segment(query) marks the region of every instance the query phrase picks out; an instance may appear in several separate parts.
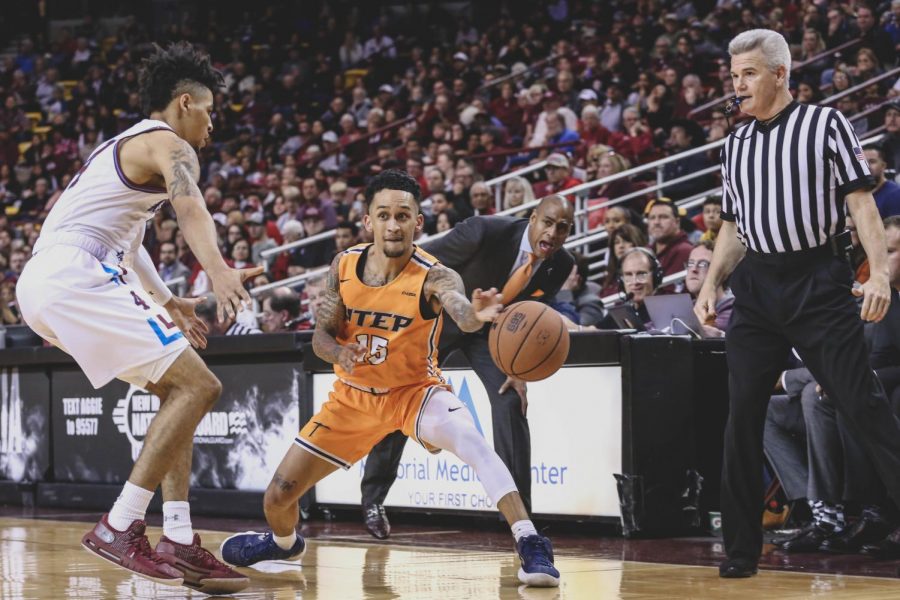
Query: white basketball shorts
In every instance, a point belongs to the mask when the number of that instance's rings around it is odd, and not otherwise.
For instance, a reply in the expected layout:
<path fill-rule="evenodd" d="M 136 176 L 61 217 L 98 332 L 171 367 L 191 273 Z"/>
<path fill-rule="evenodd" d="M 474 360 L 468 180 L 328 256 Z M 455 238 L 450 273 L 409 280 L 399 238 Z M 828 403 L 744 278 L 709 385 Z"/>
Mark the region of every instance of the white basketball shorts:
<path fill-rule="evenodd" d="M 24 321 L 38 334 L 73 357 L 96 389 L 117 378 L 141 387 L 157 382 L 189 344 L 163 307 L 155 303 L 140 285 L 137 275 L 111 261 L 101 260 L 94 248 L 63 244 L 56 244 L 41 248 L 27 264 L 17 284 L 17 298 Z"/>

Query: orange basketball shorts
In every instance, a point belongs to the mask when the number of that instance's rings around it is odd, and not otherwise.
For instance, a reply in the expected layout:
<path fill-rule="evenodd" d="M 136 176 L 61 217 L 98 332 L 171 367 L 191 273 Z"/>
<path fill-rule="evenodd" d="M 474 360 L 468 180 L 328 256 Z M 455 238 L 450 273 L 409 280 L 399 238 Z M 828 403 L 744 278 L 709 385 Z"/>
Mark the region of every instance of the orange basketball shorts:
<path fill-rule="evenodd" d="M 418 384 L 390 389 L 384 393 L 374 393 L 353 387 L 339 379 L 320 410 L 301 429 L 295 441 L 300 447 L 337 466 L 347 469 L 364 456 L 387 435 L 398 429 L 433 453 L 440 450 L 423 442 L 418 436 L 419 417 L 435 390 L 450 388 L 436 380 L 429 380 Z"/>

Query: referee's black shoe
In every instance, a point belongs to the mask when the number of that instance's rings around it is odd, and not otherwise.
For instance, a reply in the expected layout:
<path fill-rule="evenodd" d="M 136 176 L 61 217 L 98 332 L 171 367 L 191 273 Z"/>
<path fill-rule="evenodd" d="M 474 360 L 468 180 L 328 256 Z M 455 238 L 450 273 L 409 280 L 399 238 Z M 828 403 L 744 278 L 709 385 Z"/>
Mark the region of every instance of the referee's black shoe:
<path fill-rule="evenodd" d="M 789 553 L 802 553 L 819 552 L 821 547 L 825 541 L 838 535 L 833 531 L 816 526 L 814 526 L 801 535 L 793 539 L 786 541 L 780 545 L 780 549 L 784 552 Z"/>
<path fill-rule="evenodd" d="M 377 539 L 387 539 L 390 535 L 390 524 L 386 515 L 385 509 L 382 504 L 368 504 L 363 507 L 365 526 L 368 532 Z"/>
<path fill-rule="evenodd" d="M 900 559 L 900 528 L 897 528 L 883 540 L 875 544 L 867 544 L 862 547 L 861 553 L 883 560 L 895 560 Z"/>
<path fill-rule="evenodd" d="M 747 578 L 756 575 L 758 570 L 757 562 L 750 559 L 742 558 L 728 558 L 719 564 L 719 576 L 722 578 Z"/>
<path fill-rule="evenodd" d="M 864 545 L 876 543 L 884 539 L 893 529 L 890 523 L 875 512 L 866 511 L 856 523 L 839 534 L 823 541 L 820 550 L 827 552 L 842 554 L 851 554 L 859 552 Z"/>

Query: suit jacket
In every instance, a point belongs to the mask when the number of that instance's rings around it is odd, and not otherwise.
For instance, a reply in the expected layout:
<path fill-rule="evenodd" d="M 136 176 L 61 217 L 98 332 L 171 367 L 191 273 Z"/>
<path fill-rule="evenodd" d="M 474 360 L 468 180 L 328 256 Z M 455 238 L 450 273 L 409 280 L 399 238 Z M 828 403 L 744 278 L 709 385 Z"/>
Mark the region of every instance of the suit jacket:
<path fill-rule="evenodd" d="M 477 287 L 484 290 L 494 287 L 500 291 L 508 280 L 513 266 L 519 254 L 520 243 L 529 219 L 503 216 L 473 216 L 459 223 L 447 235 L 432 241 L 427 241 L 421 246 L 446 266 L 455 270 L 462 276 L 468 298 Z M 516 298 L 503 300 L 505 305 L 524 300 L 534 300 L 547 303 L 552 300 L 572 270 L 574 259 L 567 250 L 561 249 L 543 260 L 524 289 Z M 445 321 L 444 329 L 447 333 L 449 324 Z"/>

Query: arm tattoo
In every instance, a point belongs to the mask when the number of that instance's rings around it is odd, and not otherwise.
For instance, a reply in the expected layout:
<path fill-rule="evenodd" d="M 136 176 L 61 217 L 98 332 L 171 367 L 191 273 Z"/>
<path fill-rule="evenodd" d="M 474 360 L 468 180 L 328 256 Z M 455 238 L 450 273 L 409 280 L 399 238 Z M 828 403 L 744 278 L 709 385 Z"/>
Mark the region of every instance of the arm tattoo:
<path fill-rule="evenodd" d="M 273 483 L 283 492 L 288 492 L 292 490 L 296 485 L 296 480 L 288 480 L 280 473 L 277 471 L 273 477 Z"/>
<path fill-rule="evenodd" d="M 335 339 L 341 329 L 345 318 L 346 310 L 340 295 L 338 269 L 341 254 L 338 254 L 333 261 L 326 278 L 326 288 L 323 302 L 317 312 L 316 326 L 313 337 L 313 351 L 323 360 L 333 364 L 339 362 L 339 358 L 342 347 Z"/>
<path fill-rule="evenodd" d="M 464 332 L 479 331 L 485 324 L 476 317 L 474 308 L 465 295 L 465 288 L 461 278 L 457 272 L 442 265 L 437 265 L 429 270 L 426 281 L 426 290 L 430 297 L 437 297 L 443 308 Z"/>
<path fill-rule="evenodd" d="M 171 177 L 167 182 L 167 187 L 171 198 L 186 196 L 203 197 L 196 183 L 200 174 L 199 163 L 196 153 L 183 142 L 170 153 Z"/>

